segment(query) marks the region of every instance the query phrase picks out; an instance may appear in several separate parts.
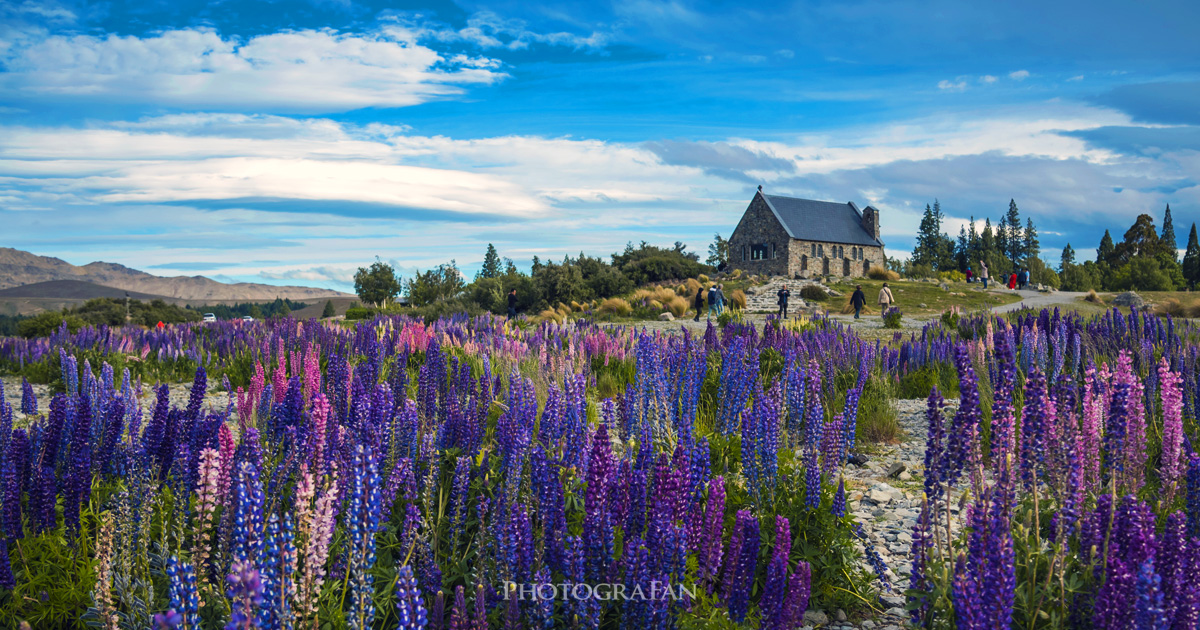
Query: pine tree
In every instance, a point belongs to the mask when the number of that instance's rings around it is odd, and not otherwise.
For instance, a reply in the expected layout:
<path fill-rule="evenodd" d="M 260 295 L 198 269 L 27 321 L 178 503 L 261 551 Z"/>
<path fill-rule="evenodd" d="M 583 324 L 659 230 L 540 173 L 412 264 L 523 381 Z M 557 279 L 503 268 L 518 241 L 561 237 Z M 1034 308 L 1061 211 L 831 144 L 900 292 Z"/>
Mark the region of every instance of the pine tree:
<path fill-rule="evenodd" d="M 1115 247 L 1114 242 L 1109 231 L 1106 230 L 1097 250 L 1097 261 L 1112 264 L 1115 253 Z"/>
<path fill-rule="evenodd" d="M 1188 243 L 1183 262 L 1183 274 L 1185 279 L 1193 288 L 1200 284 L 1200 241 L 1198 241 L 1196 224 L 1194 222 L 1191 227 Z"/>
<path fill-rule="evenodd" d="M 937 220 L 930 205 L 927 204 L 918 229 L 917 240 L 912 257 L 912 264 L 917 265 L 933 265 L 936 259 L 936 248 L 938 231 Z"/>
<path fill-rule="evenodd" d="M 1023 258 L 1027 267 L 1029 258 L 1037 258 L 1040 254 L 1040 245 L 1035 227 L 1032 218 L 1027 218 L 1026 229 L 1025 228 L 1023 247 Z"/>
<path fill-rule="evenodd" d="M 1075 253 L 1069 242 L 1063 249 L 1062 251 L 1060 267 L 1060 272 L 1066 270 L 1071 266 L 1075 264 Z"/>
<path fill-rule="evenodd" d="M 1164 255 L 1173 261 L 1178 261 L 1177 243 L 1175 234 L 1170 206 L 1167 204 L 1164 216 L 1163 224 L 1161 229 L 1160 244 Z"/>
<path fill-rule="evenodd" d="M 995 227 L 995 249 L 1001 255 L 1006 257 L 1009 250 L 1009 242 L 1007 226 L 1004 218 L 1002 216 Z"/>
<path fill-rule="evenodd" d="M 958 236 L 954 254 L 956 266 L 959 271 L 965 271 L 969 264 L 969 246 L 968 235 L 966 230 L 966 226 L 960 226 L 960 232 Z"/>
<path fill-rule="evenodd" d="M 500 258 L 493 244 L 489 243 L 485 255 L 482 267 L 478 273 L 476 278 L 496 278 L 502 275 L 501 264 Z"/>
<path fill-rule="evenodd" d="M 331 300 L 327 300 L 322 313 L 321 318 L 327 318 L 335 316 L 336 312 L 335 308 Z"/>
<path fill-rule="evenodd" d="M 1006 235 L 1008 242 L 1008 250 L 1004 252 L 1015 264 L 1024 258 L 1028 253 L 1024 251 L 1024 243 L 1021 232 L 1021 223 L 1018 209 L 1014 199 L 1010 199 L 1010 203 L 1008 211 L 1005 218 L 1006 222 Z"/>

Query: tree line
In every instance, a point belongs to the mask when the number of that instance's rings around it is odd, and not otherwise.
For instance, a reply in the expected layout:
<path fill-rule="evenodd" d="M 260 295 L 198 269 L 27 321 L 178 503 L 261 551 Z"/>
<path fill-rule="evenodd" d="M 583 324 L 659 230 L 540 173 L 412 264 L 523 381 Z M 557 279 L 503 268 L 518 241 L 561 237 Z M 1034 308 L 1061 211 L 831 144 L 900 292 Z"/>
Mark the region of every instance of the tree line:
<path fill-rule="evenodd" d="M 1096 259 L 1077 263 L 1075 251 L 1069 242 L 1062 250 L 1060 265 L 1063 288 L 1076 291 L 1099 290 L 1139 290 L 1162 291 L 1193 289 L 1200 283 L 1200 243 L 1197 238 L 1196 223 L 1192 223 L 1185 254 L 1181 262 L 1178 256 L 1178 248 L 1171 210 L 1168 203 L 1164 212 L 1161 230 L 1156 229 L 1153 216 L 1146 214 L 1139 215 L 1118 243 L 1107 229 L 1096 250 Z"/>
<path fill-rule="evenodd" d="M 716 271 L 713 266 L 700 262 L 698 253 L 688 251 L 685 244 L 677 241 L 670 247 L 651 245 L 644 241 L 639 244 L 628 243 L 622 252 L 613 253 L 608 260 L 581 253 L 577 257 L 566 256 L 559 262 L 533 257 L 529 274 L 520 270 L 511 258 L 501 257 L 493 244 L 488 244 L 481 269 L 469 282 L 453 260 L 423 271 L 419 269 L 409 277 L 402 278 L 389 263 L 378 260 L 367 267 L 359 267 L 355 275 L 355 292 L 363 302 L 377 310 L 388 309 L 403 294 L 410 307 L 424 310 L 429 315 L 457 312 L 479 313 L 485 311 L 501 314 L 507 312 L 509 292 L 516 291 L 516 307 L 519 312 L 531 313 L 560 304 L 580 303 L 624 295 L 645 284 L 685 279 Z M 357 311 L 348 315 L 363 315 Z"/>
<path fill-rule="evenodd" d="M 1023 267 L 1029 270 L 1031 282 L 1059 287 L 1057 273 L 1040 259 L 1040 246 L 1037 228 L 1031 217 L 1022 218 L 1015 200 L 1010 200 L 1008 210 L 993 224 L 989 218 L 985 218 L 982 230 L 978 229 L 975 217 L 971 216 L 968 224 L 961 227 L 956 240 L 941 230 L 945 219 L 939 201 L 935 200 L 932 206 L 927 204 L 918 232 L 913 253 L 903 271 L 911 277 L 933 276 L 944 272 L 959 272 L 964 274 L 969 270 L 977 276 L 981 271 L 980 262 L 986 264 L 991 274 L 997 278 Z"/>

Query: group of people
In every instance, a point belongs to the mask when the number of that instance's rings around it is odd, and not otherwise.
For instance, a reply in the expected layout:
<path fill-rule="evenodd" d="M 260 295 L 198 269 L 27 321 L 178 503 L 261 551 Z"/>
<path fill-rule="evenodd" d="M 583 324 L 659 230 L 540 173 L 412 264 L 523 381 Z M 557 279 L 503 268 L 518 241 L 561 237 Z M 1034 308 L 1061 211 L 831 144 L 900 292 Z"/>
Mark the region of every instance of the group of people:
<path fill-rule="evenodd" d="M 851 305 L 854 309 L 854 319 L 859 319 L 862 310 L 866 303 L 866 297 L 861 285 L 856 285 L 855 291 L 852 295 L 850 301 Z M 895 299 L 886 281 L 882 286 L 878 296 L 878 303 L 882 314 L 886 312 Z M 777 315 L 782 319 L 786 319 L 788 315 L 788 303 L 790 292 L 785 284 L 777 293 L 779 310 Z"/>
<path fill-rule="evenodd" d="M 1018 268 L 1009 275 L 1007 283 L 1007 287 L 1011 290 L 1024 290 L 1030 282 L 1030 271 L 1026 268 Z M 978 278 L 982 283 L 985 290 L 987 289 L 990 276 L 988 266 L 982 261 L 980 261 L 980 271 Z M 968 268 L 966 272 L 966 279 L 969 284 L 975 281 L 975 275 L 972 269 Z M 1003 282 L 1004 277 L 1000 276 Z"/>
<path fill-rule="evenodd" d="M 708 317 L 710 319 L 715 315 L 719 317 L 724 311 L 725 297 L 723 291 L 723 284 L 715 284 L 707 289 Z M 705 298 L 705 290 L 703 286 L 700 286 L 694 298 L 694 306 L 696 311 L 696 315 L 694 321 L 698 322 L 703 309 Z"/>

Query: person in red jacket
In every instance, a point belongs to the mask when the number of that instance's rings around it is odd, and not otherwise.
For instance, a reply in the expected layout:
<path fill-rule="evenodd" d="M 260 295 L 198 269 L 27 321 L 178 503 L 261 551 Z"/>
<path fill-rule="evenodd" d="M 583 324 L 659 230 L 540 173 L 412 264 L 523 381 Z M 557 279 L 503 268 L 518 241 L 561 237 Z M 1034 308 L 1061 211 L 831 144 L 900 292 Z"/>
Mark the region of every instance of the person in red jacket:
<path fill-rule="evenodd" d="M 1014 271 L 1010 276 L 1008 287 L 1011 290 L 1015 290 L 1017 282 L 1017 275 Z"/>

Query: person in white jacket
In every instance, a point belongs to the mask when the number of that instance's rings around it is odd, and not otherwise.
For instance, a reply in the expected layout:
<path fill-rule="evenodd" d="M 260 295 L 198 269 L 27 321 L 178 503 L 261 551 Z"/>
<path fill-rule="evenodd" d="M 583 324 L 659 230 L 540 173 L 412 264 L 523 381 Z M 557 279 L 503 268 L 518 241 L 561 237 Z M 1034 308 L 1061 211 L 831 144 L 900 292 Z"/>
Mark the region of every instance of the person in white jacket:
<path fill-rule="evenodd" d="M 879 292 L 878 301 L 881 311 L 881 315 L 886 315 L 886 312 L 894 301 L 894 297 L 886 281 Z"/>

